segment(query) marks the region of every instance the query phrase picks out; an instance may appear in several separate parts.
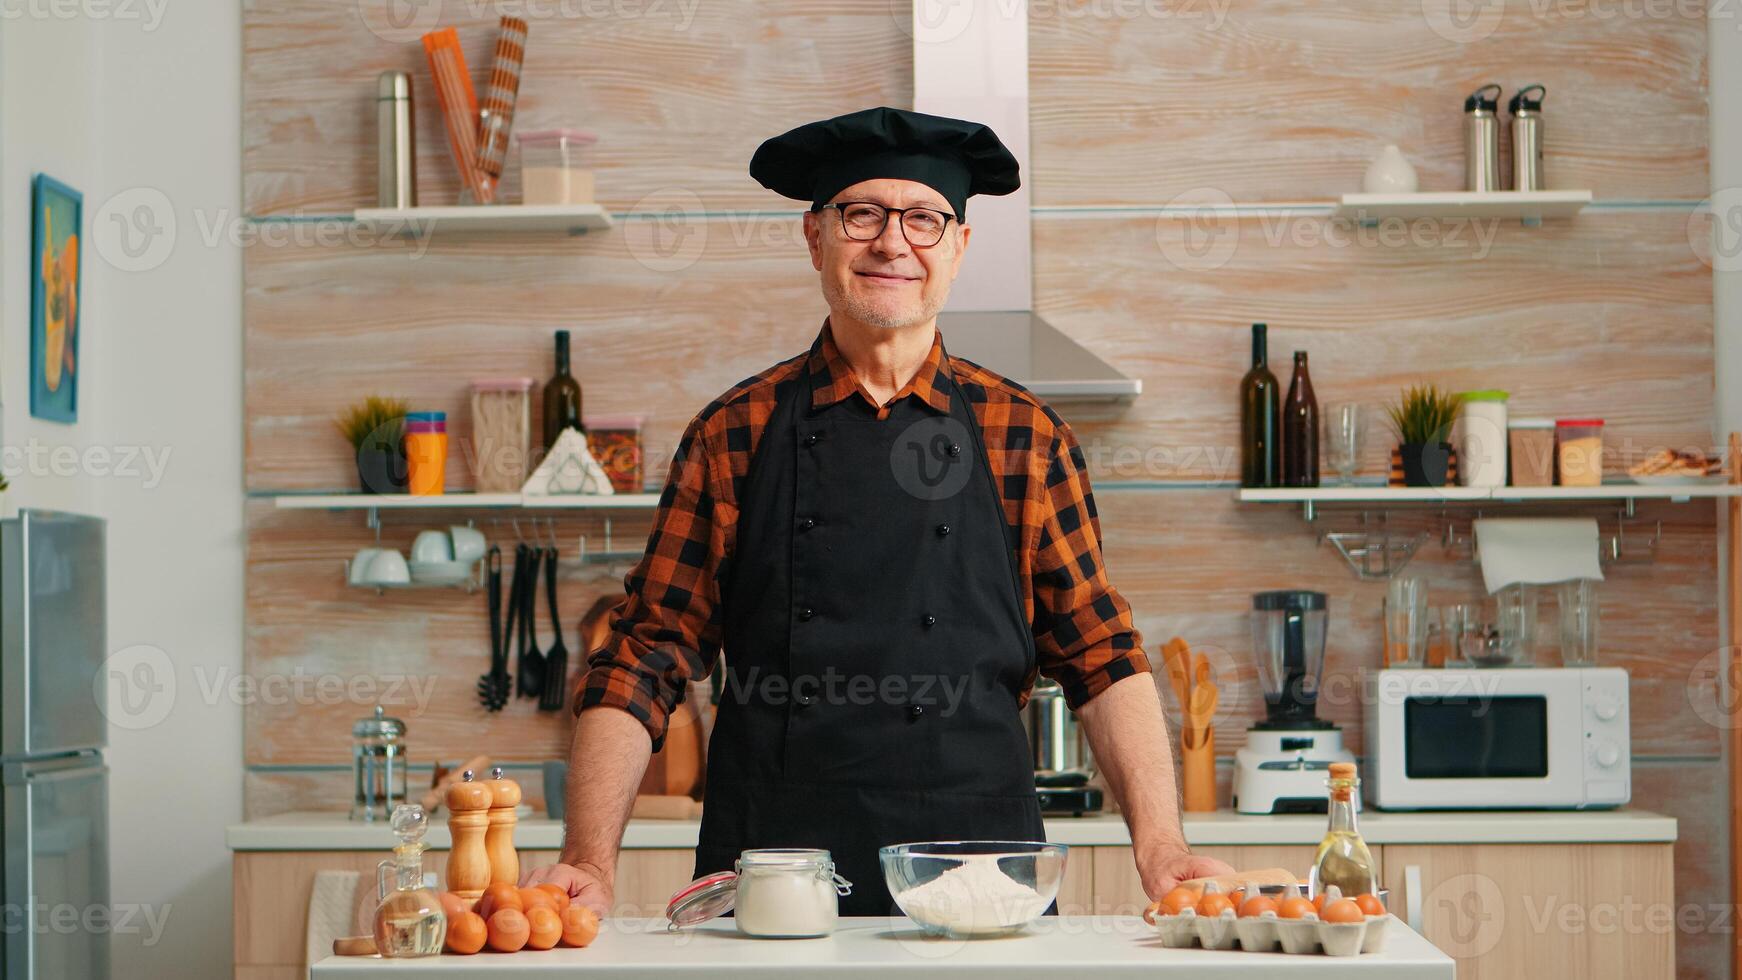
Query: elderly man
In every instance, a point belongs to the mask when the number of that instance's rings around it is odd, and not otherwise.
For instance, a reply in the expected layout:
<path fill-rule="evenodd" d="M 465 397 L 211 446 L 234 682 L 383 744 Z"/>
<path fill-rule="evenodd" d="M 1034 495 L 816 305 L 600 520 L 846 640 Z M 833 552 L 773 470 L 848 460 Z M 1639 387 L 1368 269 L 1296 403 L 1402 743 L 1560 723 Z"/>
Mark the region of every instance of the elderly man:
<path fill-rule="evenodd" d="M 576 707 L 562 864 L 532 873 L 602 911 L 609 905 L 618 849 L 636 789 L 688 681 L 708 675 L 724 649 L 724 690 L 711 739 L 696 875 L 728 869 L 744 848 L 827 848 L 852 886 L 843 914 L 886 914 L 893 907 L 878 866 L 878 847 L 903 841 L 1045 839 L 1021 712 L 1038 672 L 1060 682 L 1129 825 L 1145 890 L 1158 897 L 1181 879 L 1232 870 L 1189 852 L 1181 830 L 1167 729 L 1128 605 L 1107 580 L 1089 478 L 1069 426 L 1026 389 L 947 352 L 935 323 L 972 238 L 964 207 L 970 194 L 1008 194 L 1019 186 L 1016 161 L 987 126 L 882 107 L 805 125 L 763 143 L 749 170 L 767 188 L 811 204 L 802 225 L 829 313 L 809 350 L 733 387 L 698 413 L 681 440 L 643 561 L 632 574 L 607 647 L 593 655 Z"/>

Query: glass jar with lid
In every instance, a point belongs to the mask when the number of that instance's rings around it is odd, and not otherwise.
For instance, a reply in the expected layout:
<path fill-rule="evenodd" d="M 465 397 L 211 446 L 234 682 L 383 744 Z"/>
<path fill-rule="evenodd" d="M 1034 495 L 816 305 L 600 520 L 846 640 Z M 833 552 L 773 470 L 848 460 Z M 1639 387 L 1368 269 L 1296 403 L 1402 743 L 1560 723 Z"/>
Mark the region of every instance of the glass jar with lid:
<path fill-rule="evenodd" d="M 714 873 L 695 880 L 672 897 L 666 913 L 672 929 L 695 925 L 733 910 L 738 931 L 756 938 L 815 938 L 832 934 L 838 915 L 838 897 L 851 893 L 852 884 L 837 874 L 830 851 L 819 849 L 785 848 L 742 850 L 734 871 Z"/>

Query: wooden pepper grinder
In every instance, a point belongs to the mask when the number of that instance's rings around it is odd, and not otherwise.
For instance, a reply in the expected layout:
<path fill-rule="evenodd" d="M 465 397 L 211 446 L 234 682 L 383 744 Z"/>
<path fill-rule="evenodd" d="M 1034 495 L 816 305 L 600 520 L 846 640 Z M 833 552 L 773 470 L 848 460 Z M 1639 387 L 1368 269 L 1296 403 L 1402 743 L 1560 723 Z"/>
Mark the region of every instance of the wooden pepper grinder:
<path fill-rule="evenodd" d="M 513 839 L 518 819 L 516 809 L 522 800 L 522 791 L 517 782 L 505 777 L 501 767 L 492 768 L 489 782 L 491 802 L 488 814 L 488 827 L 485 846 L 491 871 L 490 882 L 506 882 L 519 885 L 519 862 Z"/>
<path fill-rule="evenodd" d="M 484 782 L 475 780 L 473 771 L 468 770 L 447 790 L 446 801 L 450 814 L 447 822 L 452 840 L 446 871 L 447 889 L 469 905 L 478 899 L 492 880 L 492 863 L 486 847 L 486 834 L 489 827 L 492 802 L 492 789 Z"/>

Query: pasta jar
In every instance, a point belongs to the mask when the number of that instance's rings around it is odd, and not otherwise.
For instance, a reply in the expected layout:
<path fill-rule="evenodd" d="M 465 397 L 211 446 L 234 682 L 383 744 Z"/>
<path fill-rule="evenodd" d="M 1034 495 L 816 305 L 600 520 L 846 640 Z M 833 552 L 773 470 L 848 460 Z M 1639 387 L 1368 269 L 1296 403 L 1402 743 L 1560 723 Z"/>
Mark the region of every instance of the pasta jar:
<path fill-rule="evenodd" d="M 409 412 L 406 417 L 404 442 L 408 468 L 408 489 L 412 495 L 440 495 L 444 493 L 447 450 L 446 418 L 444 412 Z"/>
<path fill-rule="evenodd" d="M 666 911 L 670 929 L 695 925 L 735 909 L 735 925 L 742 934 L 758 938 L 815 938 L 831 935 L 838 918 L 838 897 L 851 893 L 852 885 L 836 873 L 831 853 L 823 849 L 749 849 L 741 852 L 734 871 L 711 874 L 695 880 L 674 895 Z"/>
<path fill-rule="evenodd" d="M 471 397 L 472 443 L 476 476 L 476 490 L 481 493 L 518 492 L 526 481 L 529 467 L 531 438 L 531 393 L 534 383 L 530 377 L 478 381 L 473 383 Z"/>
<path fill-rule="evenodd" d="M 1603 469 L 1603 433 L 1604 421 L 1600 419 L 1558 419 L 1556 423 L 1556 456 L 1559 484 L 1565 486 L 1596 486 L 1601 484 Z"/>

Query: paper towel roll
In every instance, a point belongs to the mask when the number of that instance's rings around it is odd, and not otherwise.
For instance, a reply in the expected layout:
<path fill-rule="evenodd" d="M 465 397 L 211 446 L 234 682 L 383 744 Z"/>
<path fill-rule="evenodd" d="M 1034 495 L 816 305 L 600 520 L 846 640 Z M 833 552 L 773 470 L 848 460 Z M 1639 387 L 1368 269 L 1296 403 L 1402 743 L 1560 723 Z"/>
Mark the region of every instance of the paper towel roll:
<path fill-rule="evenodd" d="M 1598 527 L 1595 518 L 1488 518 L 1475 520 L 1473 528 L 1486 590 L 1492 594 L 1512 583 L 1547 584 L 1577 579 L 1602 580 Z"/>

